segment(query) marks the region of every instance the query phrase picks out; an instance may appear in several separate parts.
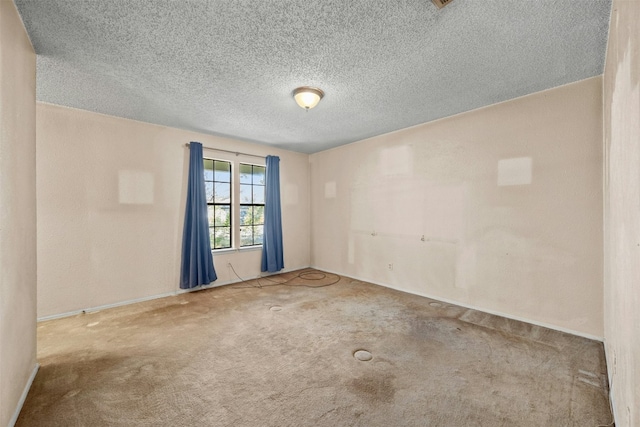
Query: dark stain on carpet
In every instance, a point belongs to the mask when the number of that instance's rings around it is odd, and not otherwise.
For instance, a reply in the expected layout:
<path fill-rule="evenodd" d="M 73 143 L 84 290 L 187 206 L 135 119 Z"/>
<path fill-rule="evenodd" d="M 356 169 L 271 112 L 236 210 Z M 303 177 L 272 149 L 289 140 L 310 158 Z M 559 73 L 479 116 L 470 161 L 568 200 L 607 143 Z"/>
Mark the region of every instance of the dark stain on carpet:
<path fill-rule="evenodd" d="M 384 374 L 382 375 L 377 375 L 373 373 L 362 377 L 351 380 L 348 384 L 348 389 L 353 393 L 374 403 L 378 402 L 391 403 L 393 402 L 396 391 L 393 383 L 395 378 L 393 376 Z"/>

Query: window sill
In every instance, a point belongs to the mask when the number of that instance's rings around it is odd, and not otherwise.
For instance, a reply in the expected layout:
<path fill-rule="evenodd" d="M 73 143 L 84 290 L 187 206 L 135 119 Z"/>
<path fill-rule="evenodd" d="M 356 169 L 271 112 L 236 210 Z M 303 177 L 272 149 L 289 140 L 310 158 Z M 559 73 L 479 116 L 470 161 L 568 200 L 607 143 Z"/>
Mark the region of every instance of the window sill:
<path fill-rule="evenodd" d="M 264 246 L 260 245 L 256 245 L 258 246 L 252 246 L 242 247 L 237 250 L 242 252 L 246 251 L 253 251 L 262 250 Z"/>
<path fill-rule="evenodd" d="M 213 249 L 211 251 L 213 255 L 230 254 L 228 253 L 239 252 L 246 252 L 262 250 L 264 246 L 261 245 L 257 246 L 250 246 L 238 248 Z"/>
<path fill-rule="evenodd" d="M 223 254 L 235 252 L 238 250 L 234 248 L 226 248 L 224 249 L 213 249 L 211 250 L 212 254 Z"/>

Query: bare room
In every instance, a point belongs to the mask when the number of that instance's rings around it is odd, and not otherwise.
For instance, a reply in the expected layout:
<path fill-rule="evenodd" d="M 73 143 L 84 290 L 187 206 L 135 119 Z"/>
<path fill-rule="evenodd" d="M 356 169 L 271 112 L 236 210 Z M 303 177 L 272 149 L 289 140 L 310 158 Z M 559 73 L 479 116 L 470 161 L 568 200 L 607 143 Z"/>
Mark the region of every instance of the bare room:
<path fill-rule="evenodd" d="M 633 0 L 405 0 L 397 2 L 162 0 L 0 0 L 0 426 L 555 426 L 640 427 L 640 12 L 640 2 Z"/>

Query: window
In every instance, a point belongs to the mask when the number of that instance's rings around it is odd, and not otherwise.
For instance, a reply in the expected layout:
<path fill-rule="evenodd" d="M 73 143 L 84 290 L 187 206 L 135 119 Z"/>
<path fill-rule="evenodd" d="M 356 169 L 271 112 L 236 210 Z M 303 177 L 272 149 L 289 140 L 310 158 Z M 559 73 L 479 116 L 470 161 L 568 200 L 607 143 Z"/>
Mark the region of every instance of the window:
<path fill-rule="evenodd" d="M 265 167 L 254 165 L 240 163 L 240 247 L 261 245 L 263 241 L 264 209 L 265 199 Z"/>
<path fill-rule="evenodd" d="M 205 184 L 207 201 L 211 245 L 212 249 L 220 249 L 231 248 L 232 242 L 232 225 L 231 196 L 232 174 L 231 162 L 211 159 L 204 159 Z"/>
<path fill-rule="evenodd" d="M 264 210 L 265 196 L 265 176 L 266 170 L 264 166 L 225 160 L 204 158 L 204 172 L 211 246 L 212 250 L 261 246 L 263 242 Z"/>

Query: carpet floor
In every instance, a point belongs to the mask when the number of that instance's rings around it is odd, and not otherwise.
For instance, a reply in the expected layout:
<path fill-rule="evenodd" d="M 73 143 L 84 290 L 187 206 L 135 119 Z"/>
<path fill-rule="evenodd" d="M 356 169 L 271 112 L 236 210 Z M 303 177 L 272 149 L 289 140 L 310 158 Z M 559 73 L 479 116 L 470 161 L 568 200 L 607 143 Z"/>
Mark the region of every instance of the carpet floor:
<path fill-rule="evenodd" d="M 602 343 L 554 331 L 315 270 L 306 270 L 39 323 L 38 328 L 38 358 L 41 365 L 16 426 L 468 426 L 596 426 L 611 423 Z"/>

